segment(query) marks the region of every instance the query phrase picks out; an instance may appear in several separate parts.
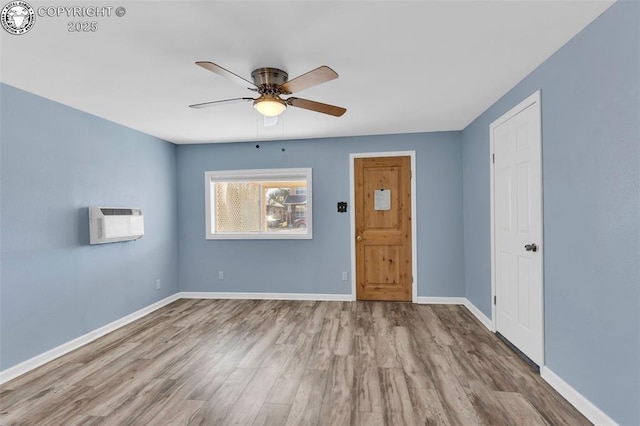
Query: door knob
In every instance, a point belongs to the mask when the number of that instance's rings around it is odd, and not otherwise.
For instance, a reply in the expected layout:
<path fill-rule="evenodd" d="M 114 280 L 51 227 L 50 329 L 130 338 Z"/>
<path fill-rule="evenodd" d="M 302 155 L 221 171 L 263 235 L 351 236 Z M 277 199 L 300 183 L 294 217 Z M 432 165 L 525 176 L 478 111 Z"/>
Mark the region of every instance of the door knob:
<path fill-rule="evenodd" d="M 535 243 L 531 243 L 533 244 L 528 244 L 524 246 L 525 250 L 528 251 L 537 252 L 538 247 L 537 246 Z"/>
<path fill-rule="evenodd" d="M 362 236 L 360 235 L 359 235 L 356 237 L 357 241 L 361 241 L 362 240 Z"/>

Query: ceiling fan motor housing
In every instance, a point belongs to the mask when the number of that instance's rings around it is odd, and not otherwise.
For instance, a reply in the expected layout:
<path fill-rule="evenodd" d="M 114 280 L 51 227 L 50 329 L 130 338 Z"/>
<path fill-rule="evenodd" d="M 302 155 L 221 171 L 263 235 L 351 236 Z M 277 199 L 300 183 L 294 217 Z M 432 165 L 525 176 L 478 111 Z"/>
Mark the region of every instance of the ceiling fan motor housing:
<path fill-rule="evenodd" d="M 259 89 L 259 93 L 270 93 L 279 94 L 279 87 L 288 81 L 288 74 L 284 71 L 276 68 L 264 67 L 253 70 L 251 74 L 253 82 Z"/>

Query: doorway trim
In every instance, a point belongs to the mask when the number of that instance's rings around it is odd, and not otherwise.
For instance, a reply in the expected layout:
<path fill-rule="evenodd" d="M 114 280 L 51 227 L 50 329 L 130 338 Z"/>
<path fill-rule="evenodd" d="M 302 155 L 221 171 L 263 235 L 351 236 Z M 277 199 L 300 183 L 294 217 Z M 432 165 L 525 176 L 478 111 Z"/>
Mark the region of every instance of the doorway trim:
<path fill-rule="evenodd" d="M 492 331 L 497 332 L 496 303 L 495 305 L 496 289 L 495 222 L 495 200 L 494 185 L 495 166 L 493 161 L 494 147 L 494 131 L 497 127 L 515 116 L 527 108 L 533 105 L 537 114 L 538 124 L 540 128 L 540 148 L 542 152 L 542 125 L 541 104 L 541 91 L 539 89 L 490 124 L 490 151 L 489 155 L 490 173 L 490 231 L 491 253 L 491 295 Z M 541 332 L 540 340 L 542 357 L 540 367 L 544 366 L 545 355 L 544 348 L 545 337 L 544 322 L 544 256 L 541 260 L 541 297 L 540 316 L 542 324 L 540 328 Z M 542 160 L 542 153 L 541 151 L 540 162 L 541 160 L 540 186 L 541 194 L 540 215 L 541 225 L 540 246 L 544 248 L 544 207 L 544 194 Z"/>
<path fill-rule="evenodd" d="M 410 157 L 411 169 L 411 231 L 412 239 L 411 243 L 412 257 L 412 303 L 417 303 L 417 285 L 418 281 L 417 268 L 417 236 L 416 175 L 416 154 L 415 150 L 409 150 L 405 151 L 374 152 L 360 153 L 349 153 L 349 160 L 350 196 L 350 231 L 351 273 L 352 292 L 351 296 L 352 300 L 356 300 L 356 263 L 355 226 L 355 158 L 398 157 L 406 156 Z"/>

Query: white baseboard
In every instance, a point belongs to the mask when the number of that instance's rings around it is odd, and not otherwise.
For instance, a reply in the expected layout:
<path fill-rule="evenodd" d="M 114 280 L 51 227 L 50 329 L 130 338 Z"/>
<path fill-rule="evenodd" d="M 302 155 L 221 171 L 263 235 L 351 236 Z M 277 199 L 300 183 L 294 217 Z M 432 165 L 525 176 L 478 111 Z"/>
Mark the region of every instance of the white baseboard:
<path fill-rule="evenodd" d="M 354 300 L 351 294 L 326 294 L 304 293 L 264 293 L 242 292 L 178 292 L 179 298 L 196 299 L 235 299 L 258 300 L 294 300 L 317 301 L 352 301 Z"/>
<path fill-rule="evenodd" d="M 485 314 L 466 298 L 464 304 L 471 313 L 488 329 L 493 332 L 495 331 L 494 324 L 492 320 L 488 318 Z"/>
<path fill-rule="evenodd" d="M 93 341 L 158 309 L 178 299 L 180 299 L 177 293 L 119 319 L 81 336 L 50 350 L 0 372 L 0 384 L 5 383 L 21 375 L 53 360 Z"/>
<path fill-rule="evenodd" d="M 613 425 L 618 424 L 570 385 L 550 370 L 548 367 L 542 366 L 540 370 L 540 376 L 546 381 L 590 421 L 596 426 Z"/>
<path fill-rule="evenodd" d="M 464 305 L 467 298 L 461 297 L 417 297 L 414 303 L 421 304 L 447 304 Z"/>

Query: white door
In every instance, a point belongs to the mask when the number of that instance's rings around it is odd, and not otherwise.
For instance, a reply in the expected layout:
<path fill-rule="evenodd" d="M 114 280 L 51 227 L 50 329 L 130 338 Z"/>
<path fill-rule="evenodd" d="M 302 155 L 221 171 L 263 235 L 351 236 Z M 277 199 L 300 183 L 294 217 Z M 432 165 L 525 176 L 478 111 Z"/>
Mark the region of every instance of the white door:
<path fill-rule="evenodd" d="M 543 365 L 543 317 L 542 226 L 541 149 L 540 96 L 539 91 L 491 124 L 493 193 L 493 268 L 496 330 L 538 365 Z"/>

